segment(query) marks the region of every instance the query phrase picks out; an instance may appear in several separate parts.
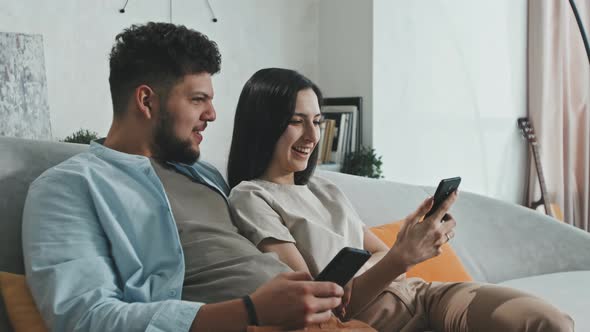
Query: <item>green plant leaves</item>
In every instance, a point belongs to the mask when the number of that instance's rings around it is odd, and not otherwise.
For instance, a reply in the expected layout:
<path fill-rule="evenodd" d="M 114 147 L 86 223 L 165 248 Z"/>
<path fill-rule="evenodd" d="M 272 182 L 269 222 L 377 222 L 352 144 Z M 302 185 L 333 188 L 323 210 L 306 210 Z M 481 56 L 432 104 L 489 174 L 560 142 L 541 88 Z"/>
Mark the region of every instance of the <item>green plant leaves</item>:
<path fill-rule="evenodd" d="M 89 131 L 89 130 L 84 129 L 80 129 L 72 134 L 72 135 L 66 137 L 62 142 L 74 143 L 85 144 L 89 144 L 93 140 L 98 139 L 98 133 Z"/>
<path fill-rule="evenodd" d="M 362 176 L 372 178 L 383 178 L 381 169 L 382 163 L 381 156 L 377 155 L 374 148 L 370 148 L 362 146 L 359 150 L 347 153 L 344 159 L 341 172 L 344 173 Z"/>

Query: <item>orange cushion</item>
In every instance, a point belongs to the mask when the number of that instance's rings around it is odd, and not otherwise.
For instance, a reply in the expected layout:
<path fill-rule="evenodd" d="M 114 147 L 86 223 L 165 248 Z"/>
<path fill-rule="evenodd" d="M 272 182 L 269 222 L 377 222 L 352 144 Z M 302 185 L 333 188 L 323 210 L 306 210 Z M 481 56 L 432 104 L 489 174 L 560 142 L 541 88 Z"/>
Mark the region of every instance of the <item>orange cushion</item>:
<path fill-rule="evenodd" d="M 4 272 L 0 272 L 0 289 L 2 294 L 9 319 L 15 332 L 44 332 L 48 331 L 45 326 L 44 322 L 35 304 L 26 282 L 24 275 L 20 275 Z"/>
<path fill-rule="evenodd" d="M 441 281 L 446 282 L 473 281 L 472 277 L 468 274 L 455 252 L 449 244 L 442 245 L 442 251 L 441 255 L 420 263 L 408 270 L 407 277 L 419 277 L 427 281 Z M 401 221 L 374 227 L 370 230 L 388 246 L 391 247 L 395 242 L 402 223 Z"/>

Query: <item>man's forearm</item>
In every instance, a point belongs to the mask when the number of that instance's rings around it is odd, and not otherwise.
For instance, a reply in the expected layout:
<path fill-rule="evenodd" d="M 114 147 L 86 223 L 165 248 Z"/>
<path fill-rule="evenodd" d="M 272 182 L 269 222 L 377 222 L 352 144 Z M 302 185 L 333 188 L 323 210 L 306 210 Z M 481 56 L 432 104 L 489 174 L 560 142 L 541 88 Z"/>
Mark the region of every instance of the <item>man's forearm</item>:
<path fill-rule="evenodd" d="M 212 331 L 228 332 L 241 331 L 245 331 L 248 325 L 249 320 L 245 306 L 241 299 L 205 305 L 200 308 L 191 327 L 191 332 Z"/>

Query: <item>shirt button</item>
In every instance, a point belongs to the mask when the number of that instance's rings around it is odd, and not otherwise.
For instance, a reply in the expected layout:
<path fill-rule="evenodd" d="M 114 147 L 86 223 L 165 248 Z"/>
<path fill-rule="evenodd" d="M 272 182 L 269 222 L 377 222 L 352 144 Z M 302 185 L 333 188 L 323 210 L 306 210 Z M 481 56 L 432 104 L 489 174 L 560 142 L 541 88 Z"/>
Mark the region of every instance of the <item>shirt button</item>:
<path fill-rule="evenodd" d="M 176 295 L 176 291 L 174 290 L 170 290 L 169 292 L 169 296 L 171 297 L 175 297 Z"/>

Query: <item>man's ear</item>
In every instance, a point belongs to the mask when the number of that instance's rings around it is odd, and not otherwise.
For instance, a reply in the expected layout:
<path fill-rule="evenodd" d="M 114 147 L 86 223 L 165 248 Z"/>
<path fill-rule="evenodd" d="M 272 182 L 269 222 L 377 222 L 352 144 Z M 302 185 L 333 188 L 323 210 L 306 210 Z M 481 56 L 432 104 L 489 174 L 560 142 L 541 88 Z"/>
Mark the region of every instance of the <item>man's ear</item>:
<path fill-rule="evenodd" d="M 151 87 L 147 85 L 140 85 L 135 89 L 134 100 L 137 109 L 143 118 L 152 119 L 155 115 L 156 111 L 153 106 L 157 104 L 157 95 Z"/>

